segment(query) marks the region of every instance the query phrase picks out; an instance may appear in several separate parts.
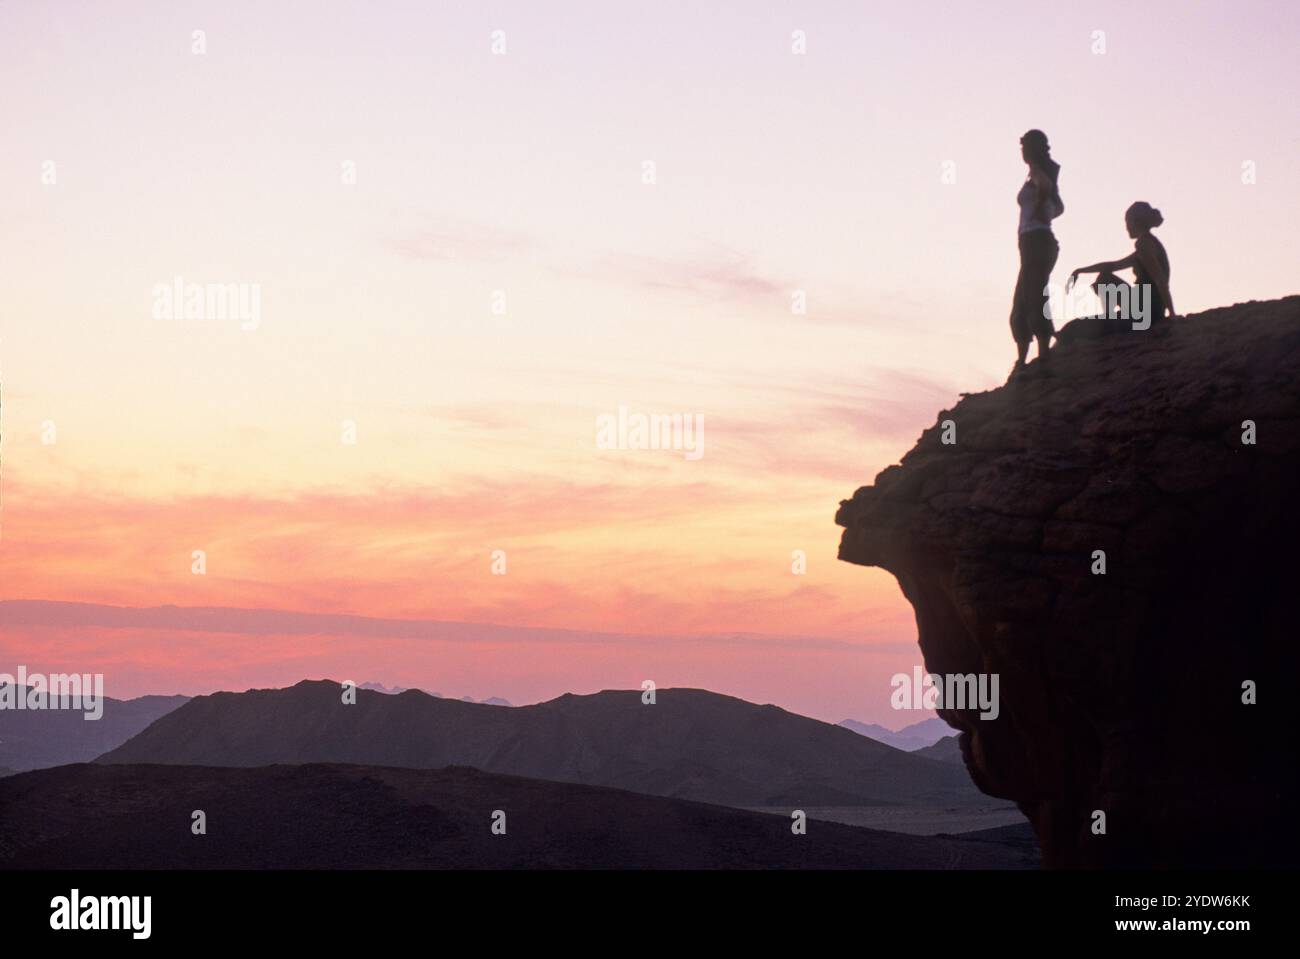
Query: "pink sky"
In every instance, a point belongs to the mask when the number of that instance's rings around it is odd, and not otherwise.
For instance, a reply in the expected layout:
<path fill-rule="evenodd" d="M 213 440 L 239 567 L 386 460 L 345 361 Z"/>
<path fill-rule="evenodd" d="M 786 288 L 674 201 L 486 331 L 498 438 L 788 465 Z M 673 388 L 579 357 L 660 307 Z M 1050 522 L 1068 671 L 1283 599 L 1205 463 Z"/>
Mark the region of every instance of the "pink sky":
<path fill-rule="evenodd" d="M 1128 252 L 1122 210 L 1138 198 L 1161 207 L 1180 312 L 1293 293 L 1300 194 L 1296 5 L 1270 3 L 1094 3 L 1076 12 L 1039 5 L 817 3 L 629 6 L 583 3 L 23 4 L 0 5 L 0 118 L 9 148 L 0 155 L 3 423 L 0 600 L 253 608 L 482 624 L 454 637 L 231 632 L 43 621 L 0 605 L 0 665 L 105 672 L 109 695 L 242 688 L 327 676 L 529 701 L 610 687 L 697 685 L 835 720 L 850 716 L 896 727 L 918 718 L 889 710 L 889 676 L 918 662 L 912 613 L 889 575 L 836 562 L 835 505 L 904 453 L 956 394 L 1000 384 L 1013 356 L 1005 319 L 1016 269 L 1014 196 L 1023 176 L 1017 138 L 1027 127 L 1044 127 L 1063 166 L 1060 282 L 1072 266 Z M 597 449 L 595 418 L 619 409 L 703 416 L 705 453 Z M 151 291 L 179 275 L 192 282 L 259 284 L 261 322 L 156 320 Z M 207 574 L 191 573 L 193 550 L 206 551 Z M 492 551 L 505 550 L 507 574 L 492 574 Z M 342 421 L 356 423 L 356 444 L 340 443 Z M 492 31 L 505 31 L 506 54 L 492 54 Z M 807 53 L 790 52 L 794 30 L 805 31 Z M 807 573 L 791 573 L 793 551 L 807 554 Z"/>

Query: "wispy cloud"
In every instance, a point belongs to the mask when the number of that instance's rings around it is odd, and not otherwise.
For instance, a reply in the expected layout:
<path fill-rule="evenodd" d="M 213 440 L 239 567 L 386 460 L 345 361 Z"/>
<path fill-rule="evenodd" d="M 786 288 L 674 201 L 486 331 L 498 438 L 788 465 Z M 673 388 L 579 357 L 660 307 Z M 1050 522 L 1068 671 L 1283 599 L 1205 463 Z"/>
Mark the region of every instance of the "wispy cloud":
<path fill-rule="evenodd" d="M 536 242 L 528 236 L 481 223 L 431 218 L 430 222 L 389 238 L 386 243 L 390 249 L 403 256 L 419 260 L 448 261 L 466 260 L 485 261 L 499 260 L 534 248 Z"/>
<path fill-rule="evenodd" d="M 626 633 L 423 619 L 404 619 L 266 608 L 164 606 L 138 607 L 46 600 L 0 600 L 0 625 L 58 629 L 95 628 L 129 630 L 212 633 L 257 636 L 301 636 L 380 637 L 436 642 L 551 643 L 603 645 L 613 642 L 740 645 L 754 648 L 861 649 L 862 642 L 817 636 L 730 632 L 714 634 Z M 910 641 L 897 646 L 906 652 L 915 648 Z"/>
<path fill-rule="evenodd" d="M 598 261 L 591 274 L 613 283 L 635 286 L 647 290 L 680 294 L 710 300 L 780 301 L 788 300 L 791 291 L 788 283 L 760 272 L 754 265 L 751 257 L 734 250 L 724 250 L 720 252 L 691 257 L 669 258 L 623 253 L 609 253 Z"/>

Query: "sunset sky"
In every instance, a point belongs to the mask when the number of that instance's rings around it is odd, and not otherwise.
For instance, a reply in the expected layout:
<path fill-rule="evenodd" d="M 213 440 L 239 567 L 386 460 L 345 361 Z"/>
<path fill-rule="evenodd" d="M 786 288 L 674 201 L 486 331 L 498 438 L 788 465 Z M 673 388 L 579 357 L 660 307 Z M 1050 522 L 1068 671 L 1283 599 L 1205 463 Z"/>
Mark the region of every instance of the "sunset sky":
<path fill-rule="evenodd" d="M 889 574 L 836 562 L 837 503 L 900 457 L 958 394 L 1001 384 L 1015 356 L 1006 321 L 1015 277 L 1019 134 L 1040 126 L 1062 166 L 1059 283 L 1072 267 L 1130 252 L 1122 212 L 1139 198 L 1161 208 L 1178 312 L 1298 293 L 1296 231 L 1300 216 L 1300 6 L 1273 2 L 1092 3 L 1071 14 L 1032 3 L 958 3 L 449 3 L 26 3 L 0 3 L 0 216 L 0 375 L 3 387 L 0 600 L 50 600 L 52 606 L 0 605 L 0 670 L 102 671 L 108 696 L 242 689 L 328 676 L 524 702 L 607 688 L 696 685 L 834 721 L 851 717 L 898 727 L 923 717 L 889 709 L 889 676 L 919 663 L 912 613 Z M 704 417 L 704 453 L 597 449 L 596 419 L 620 409 Z M 258 284 L 261 321 L 156 319 L 153 290 L 179 276 L 189 283 Z M 141 610 L 169 604 L 469 624 L 442 626 L 248 614 L 161 618 Z M 120 613 L 60 606 L 69 602 L 127 607 Z M 505 550 L 506 575 L 493 574 L 492 551 Z M 792 573 L 792 551 L 806 552 L 807 573 Z M 192 573 L 193 550 L 206 551 L 206 574 Z"/>

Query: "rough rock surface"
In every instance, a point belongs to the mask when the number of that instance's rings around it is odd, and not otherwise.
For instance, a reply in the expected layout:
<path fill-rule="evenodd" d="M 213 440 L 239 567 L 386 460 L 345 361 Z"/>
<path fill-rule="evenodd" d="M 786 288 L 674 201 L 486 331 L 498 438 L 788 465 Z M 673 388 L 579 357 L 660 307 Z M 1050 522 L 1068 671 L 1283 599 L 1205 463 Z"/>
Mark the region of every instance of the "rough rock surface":
<path fill-rule="evenodd" d="M 915 609 L 921 650 L 929 672 L 999 673 L 1000 716 L 982 721 L 975 710 L 942 709 L 941 716 L 959 730 L 966 766 L 985 793 L 1015 800 L 1035 826 L 1047 866 L 1293 866 L 1299 849 L 1294 704 L 1300 614 L 1300 296 L 1206 311 L 1137 332 L 1096 336 L 1086 320 L 1068 326 L 1051 356 L 1054 376 L 1040 376 L 1035 362 L 1025 377 L 945 409 L 912 451 L 840 505 L 841 559 L 892 571 Z M 1245 682 L 1256 683 L 1258 704 L 1243 704 Z M 943 443 L 944 420 L 955 427 L 955 443 Z M 1104 835 L 1093 830 L 1097 810 L 1106 814 Z M 1255 443 L 1243 442 L 1247 419 L 1255 425 Z M 1097 550 L 1105 551 L 1105 573 L 1094 572 Z"/>

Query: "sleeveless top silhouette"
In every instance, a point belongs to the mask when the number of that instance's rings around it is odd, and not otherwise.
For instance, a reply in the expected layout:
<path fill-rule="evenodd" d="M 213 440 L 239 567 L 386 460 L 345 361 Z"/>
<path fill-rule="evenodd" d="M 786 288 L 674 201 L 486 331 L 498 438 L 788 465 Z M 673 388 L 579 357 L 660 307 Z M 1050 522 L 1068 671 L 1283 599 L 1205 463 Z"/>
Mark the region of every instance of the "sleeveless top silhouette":
<path fill-rule="evenodd" d="M 1049 197 L 1045 205 L 1045 211 L 1050 218 L 1045 221 L 1035 215 L 1036 190 L 1031 179 L 1027 179 L 1017 195 L 1017 200 L 1020 210 L 1020 215 L 1018 233 L 1022 235 L 1037 230 L 1051 230 L 1050 219 L 1060 215 L 1063 211 L 1060 202 L 1055 196 Z"/>

